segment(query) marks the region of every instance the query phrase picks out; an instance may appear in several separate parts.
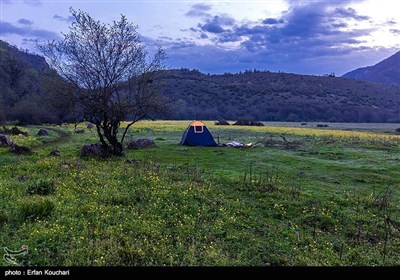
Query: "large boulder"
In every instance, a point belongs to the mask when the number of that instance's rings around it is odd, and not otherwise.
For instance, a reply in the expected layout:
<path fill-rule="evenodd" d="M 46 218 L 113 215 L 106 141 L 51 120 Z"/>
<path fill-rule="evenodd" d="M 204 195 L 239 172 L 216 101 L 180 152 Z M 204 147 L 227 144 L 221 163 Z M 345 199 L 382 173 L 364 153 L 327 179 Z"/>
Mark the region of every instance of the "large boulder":
<path fill-rule="evenodd" d="M 17 155 L 28 155 L 32 154 L 32 152 L 30 148 L 13 144 L 10 148 L 10 152 Z"/>
<path fill-rule="evenodd" d="M 112 149 L 108 147 L 104 147 L 102 144 L 98 143 L 96 144 L 86 144 L 81 148 L 80 155 L 85 157 L 86 156 L 106 157 L 107 157 L 112 155 Z"/>
<path fill-rule="evenodd" d="M 13 143 L 11 139 L 10 139 L 6 136 L 2 134 L 0 134 L 0 147 L 7 147 L 12 145 Z"/>
<path fill-rule="evenodd" d="M 137 139 L 131 139 L 129 143 L 128 144 L 127 148 L 130 149 L 139 149 L 151 147 L 156 147 L 156 146 L 153 140 L 144 138 L 141 138 Z"/>
<path fill-rule="evenodd" d="M 49 135 L 49 131 L 45 129 L 40 129 L 37 134 L 39 136 L 45 136 Z"/>

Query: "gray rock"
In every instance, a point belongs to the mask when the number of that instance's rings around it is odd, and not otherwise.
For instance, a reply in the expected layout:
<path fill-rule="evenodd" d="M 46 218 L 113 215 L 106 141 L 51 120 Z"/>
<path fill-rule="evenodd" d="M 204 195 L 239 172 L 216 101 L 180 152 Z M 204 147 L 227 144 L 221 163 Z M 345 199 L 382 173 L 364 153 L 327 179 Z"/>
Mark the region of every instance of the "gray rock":
<path fill-rule="evenodd" d="M 32 154 L 32 152 L 30 148 L 13 144 L 10 148 L 10 152 L 17 155 L 28 155 Z"/>
<path fill-rule="evenodd" d="M 60 157 L 60 151 L 58 150 L 54 150 L 52 151 L 47 155 L 50 156 Z"/>
<path fill-rule="evenodd" d="M 12 146 L 13 143 L 11 139 L 10 139 L 6 136 L 2 134 L 0 134 L 0 147 L 5 147 Z"/>
<path fill-rule="evenodd" d="M 83 156 L 91 156 L 106 157 L 112 155 L 112 150 L 109 148 L 104 147 L 102 144 L 98 143 L 96 144 L 86 144 L 81 148 L 80 155 Z"/>
<path fill-rule="evenodd" d="M 40 129 L 37 134 L 39 136 L 45 136 L 49 135 L 49 131 L 45 129 Z"/>
<path fill-rule="evenodd" d="M 150 147 L 156 147 L 156 146 L 153 140 L 144 138 L 139 138 L 141 139 L 131 139 L 127 147 L 129 149 L 140 149 Z"/>

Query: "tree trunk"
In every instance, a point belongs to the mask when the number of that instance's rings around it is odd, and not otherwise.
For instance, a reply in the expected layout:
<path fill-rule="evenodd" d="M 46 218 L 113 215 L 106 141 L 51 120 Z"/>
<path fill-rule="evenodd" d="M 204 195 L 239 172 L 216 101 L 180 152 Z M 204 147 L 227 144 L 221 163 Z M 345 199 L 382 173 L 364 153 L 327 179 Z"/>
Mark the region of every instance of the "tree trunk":
<path fill-rule="evenodd" d="M 109 142 L 109 146 L 111 146 L 113 155 L 120 156 L 122 156 L 124 153 L 123 145 L 119 142 L 117 137 L 116 130 L 111 128 L 105 128 L 103 129 L 104 133 L 104 136 L 107 140 Z"/>

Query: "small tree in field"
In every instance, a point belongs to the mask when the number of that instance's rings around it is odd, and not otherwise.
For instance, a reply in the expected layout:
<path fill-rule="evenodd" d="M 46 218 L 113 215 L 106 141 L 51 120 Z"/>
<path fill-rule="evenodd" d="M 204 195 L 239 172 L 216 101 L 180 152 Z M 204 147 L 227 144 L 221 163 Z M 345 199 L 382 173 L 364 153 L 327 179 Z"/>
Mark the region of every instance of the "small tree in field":
<path fill-rule="evenodd" d="M 70 11 L 75 20 L 67 34 L 63 34 L 63 40 L 57 42 L 52 41 L 38 47 L 48 59 L 51 67 L 57 71 L 66 81 L 70 86 L 64 97 L 74 102 L 85 119 L 95 124 L 100 141 L 104 148 L 110 150 L 115 155 L 122 155 L 124 150 L 122 145 L 128 129 L 136 122 L 143 119 L 154 119 L 156 115 L 164 111 L 167 101 L 159 95 L 160 87 L 156 76 L 159 70 L 163 69 L 163 64 L 165 57 L 165 52 L 159 47 L 153 58 L 149 58 L 145 47 L 142 43 L 137 31 L 137 27 L 127 21 L 126 17 L 122 15 L 119 21 L 115 21 L 111 24 L 105 24 L 95 20 L 86 13 L 81 11 L 75 11 L 71 7 Z M 130 121 L 124 130 L 121 138 L 117 138 L 121 122 L 126 120 Z"/>

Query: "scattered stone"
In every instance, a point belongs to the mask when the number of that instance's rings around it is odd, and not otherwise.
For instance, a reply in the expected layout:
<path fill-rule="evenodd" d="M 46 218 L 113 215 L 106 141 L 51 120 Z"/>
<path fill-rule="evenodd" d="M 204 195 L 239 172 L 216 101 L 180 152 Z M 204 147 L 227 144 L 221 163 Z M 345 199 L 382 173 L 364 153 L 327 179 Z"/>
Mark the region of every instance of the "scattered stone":
<path fill-rule="evenodd" d="M 30 148 L 13 144 L 10 148 L 10 152 L 17 155 L 28 155 L 32 154 L 32 152 Z"/>
<path fill-rule="evenodd" d="M 305 122 L 301 123 L 301 125 L 308 125 L 306 124 L 308 123 Z"/>
<path fill-rule="evenodd" d="M 326 124 L 317 124 L 317 127 L 330 127 Z"/>
<path fill-rule="evenodd" d="M 144 138 L 139 138 L 141 139 L 131 139 L 127 147 L 129 149 L 140 149 L 150 147 L 156 147 L 156 146 L 153 140 Z"/>
<path fill-rule="evenodd" d="M 23 182 L 27 180 L 28 178 L 28 176 L 24 175 L 19 175 L 18 174 L 17 179 L 19 182 Z"/>
<path fill-rule="evenodd" d="M 102 144 L 98 143 L 96 144 L 85 144 L 82 148 L 80 152 L 80 155 L 84 157 L 87 156 L 107 157 L 112 155 L 112 149 L 108 147 L 104 147 Z"/>
<path fill-rule="evenodd" d="M 75 133 L 80 134 L 84 133 L 86 131 L 83 129 L 77 129 L 76 128 Z"/>
<path fill-rule="evenodd" d="M 63 164 L 62 163 L 61 168 L 66 169 L 70 168 L 69 167 L 69 165 L 67 164 Z"/>
<path fill-rule="evenodd" d="M 395 131 L 400 133 L 400 127 L 398 128 L 396 128 Z"/>
<path fill-rule="evenodd" d="M 45 129 L 40 129 L 37 134 L 39 136 L 45 136 L 49 135 L 49 131 Z"/>
<path fill-rule="evenodd" d="M 88 129 L 93 129 L 94 127 L 95 126 L 91 123 L 88 123 L 87 126 Z"/>
<path fill-rule="evenodd" d="M 2 134 L 0 134 L 0 147 L 5 147 L 12 146 L 13 144 L 12 140 L 10 139 L 6 136 Z"/>
<path fill-rule="evenodd" d="M 47 155 L 50 156 L 60 157 L 60 151 L 58 150 L 54 150 L 52 151 Z"/>
<path fill-rule="evenodd" d="M 216 125 L 230 125 L 229 122 L 223 119 L 220 119 L 216 121 L 215 124 Z"/>

